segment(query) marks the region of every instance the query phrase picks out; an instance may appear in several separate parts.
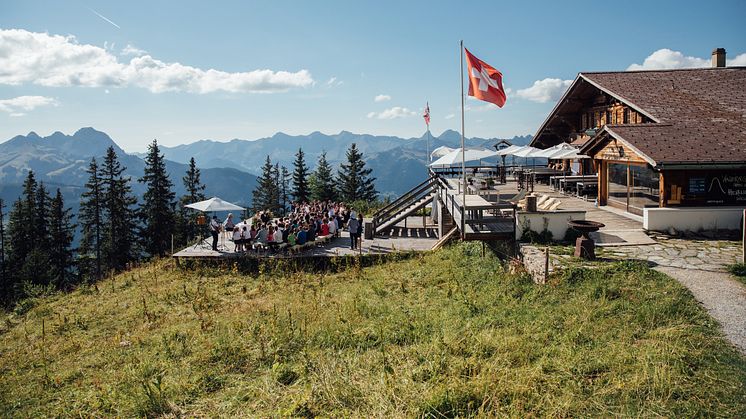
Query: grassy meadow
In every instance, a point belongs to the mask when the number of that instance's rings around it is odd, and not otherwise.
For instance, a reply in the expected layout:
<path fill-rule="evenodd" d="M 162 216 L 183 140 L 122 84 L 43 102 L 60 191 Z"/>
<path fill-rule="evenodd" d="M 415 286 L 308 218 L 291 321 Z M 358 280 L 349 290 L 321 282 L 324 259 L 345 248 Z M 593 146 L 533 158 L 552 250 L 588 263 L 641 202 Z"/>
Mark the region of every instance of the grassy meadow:
<path fill-rule="evenodd" d="M 739 417 L 746 416 L 746 360 L 724 341 L 714 322 L 678 282 L 638 264 L 619 263 L 566 271 L 546 285 L 536 286 L 522 273 L 511 274 L 495 256 L 482 257 L 479 244 L 458 244 L 429 254 L 403 256 L 365 267 L 336 265 L 324 274 L 283 262 L 261 264 L 257 273 L 245 274 L 234 268 L 195 267 L 180 270 L 169 260 L 159 261 L 68 294 L 57 294 L 26 301 L 0 316 L 0 417 L 60 416 L 159 416 L 314 417 L 596 416 Z"/>

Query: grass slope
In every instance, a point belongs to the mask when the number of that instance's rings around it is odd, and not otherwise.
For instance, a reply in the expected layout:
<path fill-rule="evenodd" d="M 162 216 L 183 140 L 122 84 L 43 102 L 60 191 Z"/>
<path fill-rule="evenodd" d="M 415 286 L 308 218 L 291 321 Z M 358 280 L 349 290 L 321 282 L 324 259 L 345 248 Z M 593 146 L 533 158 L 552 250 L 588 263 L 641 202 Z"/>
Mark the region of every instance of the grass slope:
<path fill-rule="evenodd" d="M 643 266 L 621 263 L 588 270 L 573 270 L 545 286 L 535 286 L 523 276 L 507 274 L 497 258 L 480 256 L 480 247 L 469 244 L 364 268 L 352 267 L 324 275 L 298 272 L 288 265 L 264 265 L 256 275 L 202 268 L 182 272 L 165 260 L 70 294 L 40 298 L 6 314 L 0 331 L 0 416 L 156 416 L 160 415 L 235 416 L 470 416 L 699 416 L 742 417 L 746 412 L 746 360 L 724 341 L 715 324 L 678 283 Z"/>

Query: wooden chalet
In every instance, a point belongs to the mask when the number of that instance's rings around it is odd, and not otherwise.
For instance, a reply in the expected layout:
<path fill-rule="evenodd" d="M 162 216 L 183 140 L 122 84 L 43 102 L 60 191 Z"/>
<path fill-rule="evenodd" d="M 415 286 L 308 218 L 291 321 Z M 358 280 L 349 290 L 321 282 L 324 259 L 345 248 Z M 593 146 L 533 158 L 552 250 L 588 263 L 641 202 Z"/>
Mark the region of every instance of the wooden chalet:
<path fill-rule="evenodd" d="M 580 73 L 536 133 L 531 145 L 544 149 L 562 142 L 576 144 L 582 153 L 591 157 L 593 166 L 598 175 L 598 204 L 614 206 L 640 216 L 649 208 L 687 208 L 721 206 L 746 207 L 746 67 L 725 67 L 725 51 L 719 48 L 713 52 L 713 68 L 665 70 Z"/>

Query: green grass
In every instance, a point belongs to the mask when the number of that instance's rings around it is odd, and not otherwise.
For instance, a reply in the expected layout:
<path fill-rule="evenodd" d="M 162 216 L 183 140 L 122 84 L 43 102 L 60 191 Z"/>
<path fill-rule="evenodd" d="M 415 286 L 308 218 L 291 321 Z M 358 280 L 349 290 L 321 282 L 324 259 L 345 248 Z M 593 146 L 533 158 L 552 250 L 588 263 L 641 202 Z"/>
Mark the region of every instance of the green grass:
<path fill-rule="evenodd" d="M 733 275 L 739 280 L 746 285 L 746 263 L 736 263 L 728 267 L 729 272 Z"/>
<path fill-rule="evenodd" d="M 722 337 L 716 324 L 678 283 L 639 264 L 619 263 L 588 269 L 571 268 L 545 286 L 536 286 L 524 276 L 508 274 L 496 257 L 481 257 L 479 244 L 469 244 L 364 268 L 353 267 L 325 275 L 293 272 L 289 265 L 262 266 L 258 275 L 244 275 L 236 271 L 198 268 L 183 272 L 162 261 L 75 292 L 28 301 L 0 319 L 0 416 L 257 416 L 441 417 L 466 416 L 592 416 L 743 417 L 746 412 L 746 362 Z"/>

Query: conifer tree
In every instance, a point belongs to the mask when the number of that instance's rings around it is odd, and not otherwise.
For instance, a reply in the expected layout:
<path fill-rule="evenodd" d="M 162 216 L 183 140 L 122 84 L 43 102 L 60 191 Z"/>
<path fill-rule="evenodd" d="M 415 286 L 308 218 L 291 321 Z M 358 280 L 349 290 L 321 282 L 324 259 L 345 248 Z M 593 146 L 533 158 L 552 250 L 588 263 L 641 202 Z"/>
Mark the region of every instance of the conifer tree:
<path fill-rule="evenodd" d="M 199 169 L 196 165 L 195 159 L 192 157 L 189 162 L 189 166 L 185 175 L 182 179 L 186 192 L 180 199 L 178 213 L 176 229 L 176 234 L 179 238 L 180 243 L 187 242 L 198 236 L 200 227 L 196 225 L 193 212 L 184 206 L 207 199 L 204 192 L 206 187 L 201 181 L 201 173 Z"/>
<path fill-rule="evenodd" d="M 143 204 L 140 208 L 139 214 L 142 226 L 141 236 L 144 240 L 144 249 L 151 256 L 164 256 L 170 248 L 172 236 L 174 231 L 175 203 L 175 195 L 172 189 L 173 185 L 168 176 L 166 169 L 164 156 L 161 154 L 156 139 L 148 147 L 145 163 L 144 175 L 138 181 L 145 184 L 147 188 L 143 196 Z"/>
<path fill-rule="evenodd" d="M 103 266 L 108 270 L 113 269 L 118 271 L 125 268 L 126 264 L 137 257 L 136 246 L 136 223 L 134 206 L 138 201 L 132 194 L 129 178 L 122 175 L 127 168 L 121 165 L 113 146 L 107 149 L 103 164 L 100 170 L 102 197 L 102 204 L 107 222 L 103 226 L 102 244 Z"/>
<path fill-rule="evenodd" d="M 74 236 L 75 226 L 72 222 L 71 208 L 65 208 L 62 193 L 58 187 L 55 197 L 51 201 L 49 214 L 50 218 L 49 227 L 49 273 L 51 281 L 57 288 L 65 288 L 75 282 L 74 269 L 74 251 L 72 247 Z"/>
<path fill-rule="evenodd" d="M 268 155 L 262 168 L 262 173 L 257 181 L 257 185 L 252 195 L 252 206 L 255 211 L 267 210 L 276 211 L 278 206 L 277 200 L 278 194 L 278 187 L 275 181 L 275 168 L 272 163 L 269 155 Z"/>
<path fill-rule="evenodd" d="M 8 278 L 6 274 L 6 257 L 5 234 L 6 234 L 5 227 L 5 214 L 4 210 L 5 206 L 4 201 L 0 198 L 0 301 L 2 301 L 3 297 L 7 295 L 8 285 Z"/>
<path fill-rule="evenodd" d="M 296 202 L 308 202 L 310 196 L 308 184 L 308 168 L 305 162 L 305 155 L 301 147 L 299 149 L 295 156 L 293 176 L 293 189 L 292 194 Z"/>
<path fill-rule="evenodd" d="M 27 261 L 34 248 L 35 243 L 34 238 L 35 231 L 34 226 L 36 211 L 36 203 L 37 183 L 33 171 L 30 170 L 23 184 L 23 191 L 22 195 L 14 204 L 9 215 L 8 233 L 10 248 L 10 255 L 8 263 L 11 276 L 13 276 L 12 282 L 17 283 L 30 280 L 24 273 L 24 269 Z"/>
<path fill-rule="evenodd" d="M 335 181 L 332 169 L 326 158 L 326 152 L 324 152 L 320 155 L 316 169 L 314 172 L 315 181 L 311 191 L 312 199 L 323 201 L 335 201 L 337 197 Z"/>
<path fill-rule="evenodd" d="M 104 200 L 102 182 L 98 165 L 94 157 L 86 171 L 89 177 L 82 195 L 80 204 L 79 219 L 83 234 L 81 240 L 79 250 L 81 257 L 79 267 L 82 277 L 100 279 L 102 271 L 102 243 L 104 212 Z"/>
<path fill-rule="evenodd" d="M 375 188 L 375 178 L 370 177 L 372 169 L 366 168 L 362 153 L 357 148 L 355 143 L 352 143 L 346 154 L 347 162 L 340 165 L 338 176 L 340 187 L 340 198 L 347 202 L 351 202 L 359 200 L 372 201 L 376 201 L 378 193 Z"/>
<path fill-rule="evenodd" d="M 290 189 L 291 174 L 285 166 L 281 166 L 280 182 L 281 208 L 283 216 L 287 214 L 289 201 Z"/>
<path fill-rule="evenodd" d="M 279 163 L 276 163 L 272 171 L 272 177 L 273 181 L 272 194 L 271 200 L 273 209 L 278 215 L 281 207 L 281 192 L 280 167 Z"/>
<path fill-rule="evenodd" d="M 42 251 L 46 251 L 49 244 L 49 213 L 50 197 L 48 192 L 45 187 L 43 182 L 40 182 L 36 190 L 35 197 L 34 219 L 35 239 L 35 246 Z"/>

